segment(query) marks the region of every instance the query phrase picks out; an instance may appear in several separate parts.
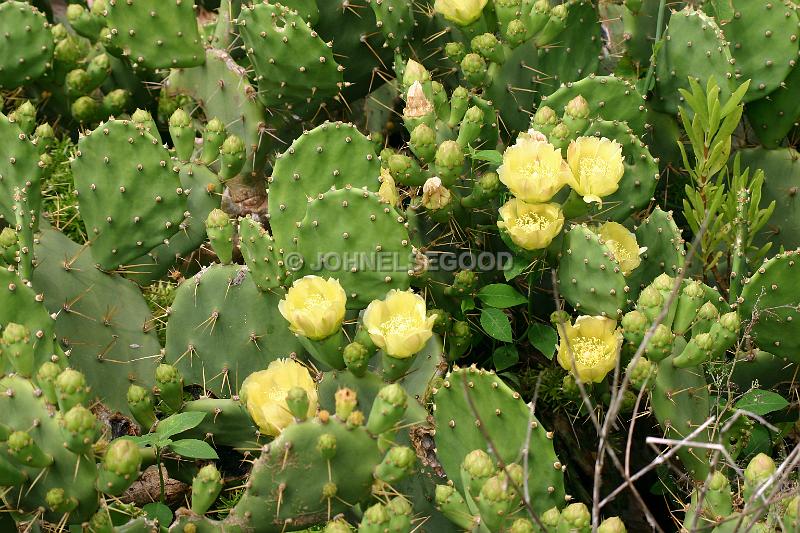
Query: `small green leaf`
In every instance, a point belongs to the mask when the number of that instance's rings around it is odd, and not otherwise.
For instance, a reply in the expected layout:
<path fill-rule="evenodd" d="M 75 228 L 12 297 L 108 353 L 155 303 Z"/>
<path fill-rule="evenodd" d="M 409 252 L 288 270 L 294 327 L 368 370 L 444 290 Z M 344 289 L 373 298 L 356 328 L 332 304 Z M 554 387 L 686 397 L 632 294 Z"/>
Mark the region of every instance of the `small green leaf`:
<path fill-rule="evenodd" d="M 130 440 L 134 442 L 140 446 L 153 446 L 159 443 L 159 435 L 154 433 L 151 433 L 140 436 L 123 436 L 119 438 Z"/>
<path fill-rule="evenodd" d="M 519 361 L 519 356 L 517 348 L 514 345 L 509 344 L 498 347 L 493 354 L 493 363 L 496 371 L 500 372 L 518 363 Z"/>
<path fill-rule="evenodd" d="M 527 303 L 527 298 L 521 294 L 515 289 L 509 285 L 500 283 L 496 284 L 488 285 L 480 289 L 477 296 L 485 305 L 496 308 L 503 309 Z"/>
<path fill-rule="evenodd" d="M 219 458 L 217 453 L 207 442 L 196 439 L 183 439 L 172 442 L 169 446 L 173 452 L 183 457 L 198 459 L 217 459 Z"/>
<path fill-rule="evenodd" d="M 527 336 L 530 343 L 548 359 L 551 361 L 556 351 L 556 346 L 558 342 L 558 335 L 556 330 L 550 326 L 542 323 L 532 323 L 528 329 Z"/>
<path fill-rule="evenodd" d="M 509 281 L 515 278 L 527 269 L 531 264 L 530 262 L 514 254 L 512 261 L 505 264 L 503 272 L 504 272 L 505 280 Z"/>
<path fill-rule="evenodd" d="M 461 302 L 461 310 L 463 314 L 474 309 L 476 308 L 474 298 L 470 297 L 464 297 Z"/>
<path fill-rule="evenodd" d="M 505 313 L 499 309 L 495 308 L 484 308 L 481 312 L 480 319 L 480 323 L 487 334 L 496 339 L 506 342 L 513 342 L 513 337 L 511 327 L 509 320 Z"/>
<path fill-rule="evenodd" d="M 161 437 L 167 437 L 178 434 L 193 428 L 199 425 L 205 417 L 206 413 L 198 412 L 187 412 L 185 413 L 178 413 L 160 421 L 156 427 L 156 433 Z"/>
<path fill-rule="evenodd" d="M 779 394 L 769 391 L 754 389 L 742 396 L 736 403 L 734 407 L 740 409 L 762 416 L 783 409 L 789 405 L 789 402 Z"/>
<path fill-rule="evenodd" d="M 173 518 L 173 514 L 170 508 L 165 504 L 158 502 L 154 502 L 143 505 L 142 509 L 150 520 L 157 520 L 160 526 L 168 527 L 172 522 Z"/>
<path fill-rule="evenodd" d="M 502 154 L 495 150 L 481 150 L 475 151 L 472 155 L 472 159 L 486 161 L 493 164 L 498 166 L 502 164 Z"/>

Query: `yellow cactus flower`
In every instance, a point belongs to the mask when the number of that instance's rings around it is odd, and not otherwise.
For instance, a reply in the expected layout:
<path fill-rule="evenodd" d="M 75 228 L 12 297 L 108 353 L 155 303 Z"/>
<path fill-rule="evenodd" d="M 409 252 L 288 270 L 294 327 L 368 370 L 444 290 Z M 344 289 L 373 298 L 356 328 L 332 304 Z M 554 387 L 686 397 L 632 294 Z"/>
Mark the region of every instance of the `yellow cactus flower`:
<path fill-rule="evenodd" d="M 571 169 L 572 178 L 570 185 L 576 193 L 583 197 L 585 203 L 598 202 L 602 204 L 602 198 L 616 192 L 624 172 L 622 148 L 618 142 L 603 138 L 591 136 L 579 138 L 571 142 L 567 150 L 567 161 Z"/>
<path fill-rule="evenodd" d="M 518 199 L 512 199 L 501 207 L 499 211 L 501 219 L 497 223 L 498 227 L 505 230 L 515 244 L 526 250 L 536 250 L 546 248 L 562 229 L 564 222 L 564 216 L 560 206 L 554 203 L 540 204 L 530 204 Z"/>
<path fill-rule="evenodd" d="M 615 260 L 619 263 L 620 269 L 624 275 L 627 275 L 641 264 L 640 254 L 647 248 L 639 248 L 635 235 L 620 224 L 615 222 L 606 222 L 599 228 L 597 232 L 606 245 L 610 250 Z"/>
<path fill-rule="evenodd" d="M 436 315 L 428 317 L 426 313 L 426 306 L 424 298 L 410 291 L 402 291 L 394 289 L 389 292 L 384 300 L 374 300 L 368 306 L 363 316 L 363 324 L 374 343 L 390 356 L 400 359 L 411 357 L 422 349 L 432 335 L 432 330 Z"/>
<path fill-rule="evenodd" d="M 559 364 L 585 382 L 601 382 L 607 374 L 615 368 L 621 347 L 622 337 L 614 319 L 598 316 L 579 316 L 574 324 L 564 323 L 563 330 L 559 328 L 560 342 L 557 355 Z M 573 356 L 575 365 L 573 369 Z"/>
<path fill-rule="evenodd" d="M 397 206 L 400 200 L 396 184 L 388 169 L 382 167 L 380 179 L 381 183 L 378 192 L 378 194 L 383 201 L 393 206 Z"/>
<path fill-rule="evenodd" d="M 503 155 L 503 163 L 498 169 L 499 178 L 517 198 L 530 203 L 540 203 L 547 202 L 566 185 L 571 182 L 572 176 L 569 168 L 564 161 L 560 151 L 551 144 L 535 136 L 521 135 L 513 146 L 506 149 Z"/>
<path fill-rule="evenodd" d="M 240 396 L 254 422 L 257 424 L 263 434 L 276 436 L 293 421 L 293 417 L 288 407 L 286 400 L 287 393 L 294 387 L 300 387 L 306 391 L 309 400 L 308 417 L 313 416 L 317 410 L 318 398 L 316 385 L 309 372 L 305 366 L 291 359 L 279 359 L 271 362 L 266 370 L 254 372 L 247 377 L 241 385 Z"/>
<path fill-rule="evenodd" d="M 465 27 L 479 19 L 488 0 L 436 0 L 434 6 L 434 10 L 438 13 L 442 15 L 448 20 Z"/>
<path fill-rule="evenodd" d="M 284 298 L 278 303 L 278 310 L 289 323 L 291 331 L 313 340 L 322 340 L 336 333 L 340 328 L 345 316 L 346 295 L 344 290 L 337 279 L 330 278 L 326 280 L 318 276 L 308 275 L 294 282 Z"/>

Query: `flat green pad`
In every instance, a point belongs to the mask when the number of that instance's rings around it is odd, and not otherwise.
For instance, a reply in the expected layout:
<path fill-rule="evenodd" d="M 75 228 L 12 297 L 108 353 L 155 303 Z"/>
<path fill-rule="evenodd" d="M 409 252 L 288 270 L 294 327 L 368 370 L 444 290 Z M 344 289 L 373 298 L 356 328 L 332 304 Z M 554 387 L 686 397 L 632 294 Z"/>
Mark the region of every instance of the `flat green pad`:
<path fill-rule="evenodd" d="M 612 121 L 627 122 L 628 126 L 639 135 L 644 134 L 648 116 L 648 112 L 643 96 L 626 80 L 613 76 L 597 76 L 593 74 L 587 77 L 577 81 L 564 84 L 556 91 L 542 99 L 542 104 L 551 107 L 560 117 L 564 111 L 564 107 L 575 97 L 581 96 L 587 100 L 590 110 L 590 117 Z"/>
<path fill-rule="evenodd" d="M 767 224 L 755 238 L 755 242 L 760 245 L 769 242 L 773 243 L 770 253 L 776 253 L 782 250 L 792 250 L 800 247 L 800 154 L 791 147 L 769 150 L 758 148 L 740 150 L 742 168 L 750 168 L 752 174 L 758 169 L 762 169 L 765 175 L 760 204 L 762 208 L 767 207 L 772 201 L 776 201 L 776 208 Z M 800 100 L 795 96 L 794 100 Z"/>
<path fill-rule="evenodd" d="M 3 152 L 0 158 L 0 218 L 13 225 L 15 221 L 15 216 L 12 208 L 14 203 L 13 196 L 16 189 L 24 190 L 28 204 L 33 210 L 38 211 L 41 201 L 41 191 L 40 182 L 43 170 L 38 166 L 39 156 L 37 149 L 27 138 L 17 125 L 13 123 L 4 115 L 0 112 L 0 144 L 3 148 Z M 8 4 L 0 4 L 1 7 Z"/>
<path fill-rule="evenodd" d="M 196 19 L 193 0 L 107 0 L 107 25 L 110 31 L 112 46 L 118 48 L 136 65 L 152 69 L 162 69 L 199 66 L 205 61 L 205 54 Z"/>
<path fill-rule="evenodd" d="M 745 323 L 749 322 L 751 336 L 758 347 L 780 357 L 785 357 L 794 362 L 800 362 L 800 335 L 796 334 L 800 318 L 800 292 L 798 284 L 798 278 L 800 270 L 800 249 L 780 254 L 765 262 L 745 283 L 741 296 L 744 300 L 740 306 L 740 314 Z"/>
<path fill-rule="evenodd" d="M 35 341 L 35 358 L 37 369 L 43 362 L 50 361 L 54 351 L 53 343 L 55 324 L 43 303 L 44 295 L 38 293 L 33 289 L 23 284 L 15 272 L 3 266 L 0 270 L 0 326 L 4 326 L 11 322 L 23 324 L 39 339 Z M 4 356 L 0 368 L 10 371 L 10 365 Z"/>
<path fill-rule="evenodd" d="M 180 229 L 187 203 L 177 170 L 172 168 L 169 154 L 154 136 L 126 120 L 112 120 L 101 124 L 92 132 L 81 138 L 72 165 L 81 213 L 86 231 L 90 238 L 92 255 L 103 269 L 112 270 L 137 258 L 165 241 Z"/>
<path fill-rule="evenodd" d="M 559 267 L 559 287 L 561 296 L 582 315 L 601 315 L 615 318 L 624 311 L 627 305 L 629 291 L 626 280 L 606 244 L 601 244 L 599 236 L 586 226 L 576 225 L 567 232 L 563 241 Z"/>
<path fill-rule="evenodd" d="M 757 100 L 752 101 L 746 105 L 745 110 L 746 116 L 761 144 L 768 148 L 776 148 L 781 145 L 784 139 L 792 130 L 800 117 L 800 99 L 796 97 L 800 90 L 800 65 L 796 63 L 781 85 L 771 93 Z"/>
<path fill-rule="evenodd" d="M 27 431 L 36 443 L 47 453 L 53 456 L 53 464 L 42 474 L 42 469 L 18 465 L 19 470 L 28 478 L 21 486 L 9 488 L 5 496 L 7 502 L 14 502 L 16 509 L 29 513 L 43 511 L 43 519 L 56 524 L 63 515 L 47 510 L 42 504 L 49 489 L 56 487 L 64 488 L 67 495 L 78 499 L 78 506 L 69 516 L 72 524 L 88 520 L 99 504 L 95 484 L 97 476 L 97 468 L 93 459 L 78 456 L 66 449 L 58 420 L 46 404 L 44 397 L 31 381 L 18 376 L 5 376 L 0 381 L 3 393 L 0 397 L 0 410 L 3 414 L 3 423 L 13 430 Z M 0 454 L 7 461 L 12 461 L 4 445 Z M 22 518 L 21 514 L 13 513 L 17 519 Z"/>
<path fill-rule="evenodd" d="M 410 282 L 410 272 L 413 268 L 414 262 L 408 231 L 403 217 L 376 194 L 366 190 L 346 187 L 321 194 L 308 204 L 306 215 L 299 228 L 297 250 L 303 258 L 302 268 L 296 273 L 297 277 L 310 274 L 338 279 L 348 295 L 347 307 L 353 309 L 363 309 L 374 299 L 382 299 L 390 289 L 407 289 Z"/>
<path fill-rule="evenodd" d="M 11 89 L 30 83 L 40 77 L 51 67 L 54 48 L 54 41 L 46 17 L 29 3 L 13 0 L 0 3 L 0 89 Z"/>
<path fill-rule="evenodd" d="M 166 347 L 166 361 L 179 367 L 186 384 L 202 385 L 219 397 L 230 397 L 237 394 L 242 381 L 252 372 L 265 369 L 272 360 L 303 353 L 298 341 L 276 308 L 282 295 L 281 291 L 263 293 L 257 288 L 246 268 L 239 265 L 212 265 L 184 282 L 177 288 L 167 328 Z"/>
<path fill-rule="evenodd" d="M 136 284 L 117 275 L 107 274 L 97 269 L 88 249 L 74 243 L 58 231 L 49 228 L 43 230 L 35 250 L 37 263 L 33 278 L 34 289 L 44 294 L 44 302 L 48 312 L 56 314 L 55 331 L 57 339 L 69 352 L 69 365 L 83 372 L 95 395 L 108 407 L 127 414 L 128 408 L 124 392 L 132 382 L 147 387 L 152 385 L 161 347 L 152 322 L 152 314 Z"/>
<path fill-rule="evenodd" d="M 298 230 L 298 226 L 305 216 L 309 201 L 332 188 L 340 189 L 349 186 L 358 188 L 365 187 L 371 191 L 377 191 L 380 185 L 380 162 L 375 152 L 374 144 L 351 124 L 327 122 L 309 131 L 305 132 L 293 142 L 287 150 L 277 158 L 272 175 L 269 179 L 269 220 L 273 235 L 278 247 L 286 251 L 293 249 Z"/>
<path fill-rule="evenodd" d="M 494 459 L 496 454 L 507 464 L 513 462 L 521 464 L 530 423 L 530 440 L 527 447 L 529 470 L 530 501 L 536 512 L 541 513 L 555 506 L 564 506 L 564 476 L 561 465 L 554 451 L 552 436 L 531 412 L 529 406 L 495 374 L 473 367 L 466 369 L 456 369 L 446 377 L 442 386 L 434 392 L 435 442 L 439 459 L 450 480 L 463 492 L 462 480 L 459 474 L 462 462 L 468 453 L 477 449 L 487 451 Z M 489 451 L 485 433 L 490 436 L 495 449 Z"/>
<path fill-rule="evenodd" d="M 669 25 L 665 33 L 664 42 L 658 52 L 656 59 L 656 96 L 653 103 L 659 110 L 676 115 L 679 107 L 684 101 L 678 89 L 689 89 L 688 77 L 693 76 L 704 88 L 709 78 L 714 77 L 720 88 L 720 100 L 725 101 L 730 95 L 730 81 L 734 76 L 731 54 L 723 33 L 714 20 L 703 13 L 688 7 L 671 15 Z"/>
<path fill-rule="evenodd" d="M 322 40 L 300 14 L 279 4 L 273 5 L 265 2 L 249 7 L 243 7 L 239 19 L 240 34 L 256 74 L 256 82 L 259 88 L 259 98 L 268 107 L 292 107 L 296 102 L 305 105 L 335 96 L 340 90 L 343 69 L 336 63 L 331 47 Z"/>

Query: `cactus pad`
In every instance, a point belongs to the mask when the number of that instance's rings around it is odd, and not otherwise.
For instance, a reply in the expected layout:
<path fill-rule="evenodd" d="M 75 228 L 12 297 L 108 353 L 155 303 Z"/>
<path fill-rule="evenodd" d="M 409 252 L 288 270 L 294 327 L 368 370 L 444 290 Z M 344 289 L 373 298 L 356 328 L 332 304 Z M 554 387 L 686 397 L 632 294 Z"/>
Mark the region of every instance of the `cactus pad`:
<path fill-rule="evenodd" d="M 11 89 L 30 83 L 40 77 L 51 67 L 54 49 L 54 41 L 46 17 L 33 6 L 26 2 L 12 0 L 0 4 L 0 75 L 0 89 Z"/>

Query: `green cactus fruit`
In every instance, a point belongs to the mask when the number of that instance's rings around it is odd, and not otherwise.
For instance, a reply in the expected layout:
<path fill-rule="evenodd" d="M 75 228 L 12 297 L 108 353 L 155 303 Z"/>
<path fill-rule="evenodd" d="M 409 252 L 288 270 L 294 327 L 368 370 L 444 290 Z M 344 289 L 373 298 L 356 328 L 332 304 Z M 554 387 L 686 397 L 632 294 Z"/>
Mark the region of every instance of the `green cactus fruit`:
<path fill-rule="evenodd" d="M 665 299 L 661 291 L 658 290 L 655 285 L 650 285 L 643 290 L 640 294 L 636 304 L 636 310 L 645 316 L 649 322 L 653 322 L 661 312 L 665 304 Z"/>
<path fill-rule="evenodd" d="M 244 142 L 238 135 L 229 135 L 225 140 L 220 147 L 219 156 L 221 161 L 220 172 L 220 176 L 223 181 L 230 180 L 239 174 L 244 166 L 246 153 Z"/>
<path fill-rule="evenodd" d="M 123 492 L 136 480 L 142 461 L 142 457 L 137 444 L 131 440 L 119 438 L 111 442 L 106 450 L 102 464 L 99 470 L 98 489 L 111 496 L 118 496 Z"/>
<path fill-rule="evenodd" d="M 309 409 L 309 400 L 307 392 L 302 387 L 292 387 L 287 393 L 286 398 L 286 402 L 290 412 L 296 420 L 303 421 L 307 418 Z"/>
<path fill-rule="evenodd" d="M 0 88 L 7 90 L 31 83 L 43 75 L 52 65 L 54 49 L 54 37 L 50 30 L 50 26 L 44 14 L 27 2 L 12 0 L 0 4 L 0 17 L 4 37 L 0 49 Z"/>
<path fill-rule="evenodd" d="M 662 322 L 666 326 L 672 329 L 679 303 L 679 297 L 681 294 L 681 285 L 676 286 L 676 280 L 666 274 L 660 274 L 651 282 L 651 287 L 657 291 L 662 296 L 664 304 L 672 299 L 670 307 Z M 674 289 L 677 290 L 677 297 L 673 299 L 672 294 Z"/>
<path fill-rule="evenodd" d="M 214 251 L 222 264 L 230 264 L 232 260 L 234 227 L 228 215 L 220 209 L 213 209 L 208 215 L 205 222 L 206 231 Z"/>
<path fill-rule="evenodd" d="M 6 444 L 9 455 L 17 462 L 22 465 L 37 468 L 46 468 L 53 464 L 54 459 L 51 455 L 47 453 L 36 443 L 28 432 L 24 431 L 14 431 L 8 437 Z"/>
<path fill-rule="evenodd" d="M 260 222 L 249 216 L 239 220 L 239 245 L 246 264 L 255 283 L 263 291 L 269 291 L 283 284 L 290 273 L 287 269 L 287 265 L 283 262 L 283 255 L 275 243 L 273 238 Z"/>
<path fill-rule="evenodd" d="M 566 149 L 570 143 L 571 137 L 569 127 L 560 120 L 553 128 L 550 133 L 549 140 L 557 149 L 562 150 Z"/>
<path fill-rule="evenodd" d="M 481 491 L 484 484 L 495 474 L 497 470 L 494 462 L 487 452 L 480 449 L 476 449 L 466 455 L 461 466 L 462 478 L 468 493 L 476 497 Z"/>
<path fill-rule="evenodd" d="M 484 58 L 480 55 L 476 53 L 469 53 L 464 56 L 460 63 L 461 72 L 469 84 L 474 87 L 481 87 L 486 83 L 488 74 L 488 67 Z"/>
<path fill-rule="evenodd" d="M 541 514 L 540 518 L 543 524 L 548 527 L 553 528 L 554 532 L 558 526 L 560 518 L 560 512 L 558 507 L 552 507 Z"/>
<path fill-rule="evenodd" d="M 542 104 L 537 110 L 531 121 L 531 128 L 543 134 L 547 137 L 549 137 L 553 128 L 557 125 L 559 120 L 557 115 L 551 107 Z"/>
<path fill-rule="evenodd" d="M 469 106 L 470 100 L 470 95 L 466 88 L 459 86 L 452 91 L 450 102 L 450 112 L 447 124 L 450 128 L 455 128 L 462 120 Z"/>
<path fill-rule="evenodd" d="M 745 469 L 744 474 L 744 484 L 742 492 L 742 497 L 745 502 L 752 505 L 759 503 L 754 500 L 758 491 L 763 488 L 765 483 L 769 481 L 775 472 L 777 467 L 774 460 L 769 456 L 763 453 L 760 453 L 752 458 Z"/>
<path fill-rule="evenodd" d="M 458 142 L 454 141 L 443 141 L 436 149 L 436 154 L 434 157 L 434 171 L 439 178 L 446 187 L 452 187 L 461 176 L 464 165 L 464 154 Z"/>
<path fill-rule="evenodd" d="M 33 373 L 35 364 L 34 349 L 30 330 L 23 325 L 11 322 L 5 326 L 0 341 L 0 346 L 2 346 L 2 352 L 10 362 L 15 371 L 24 377 L 31 377 Z"/>
<path fill-rule="evenodd" d="M 677 307 L 672 325 L 673 330 L 677 335 L 682 335 L 690 328 L 696 317 L 697 313 L 701 306 L 705 303 L 706 295 L 701 283 L 697 281 L 688 281 L 683 287 L 677 302 Z"/>
<path fill-rule="evenodd" d="M 719 316 L 719 311 L 715 305 L 710 301 L 708 301 L 701 306 L 696 315 L 695 321 L 692 326 L 691 331 L 692 336 L 702 333 L 708 333 L 711 329 L 714 323 L 718 322 Z"/>
<path fill-rule="evenodd" d="M 502 531 L 505 527 L 507 516 L 512 510 L 518 498 L 516 491 L 505 481 L 499 476 L 492 476 L 485 482 L 476 498 L 477 506 L 480 512 L 482 522 L 491 531 Z"/>
<path fill-rule="evenodd" d="M 223 480 L 221 474 L 214 464 L 208 464 L 200 469 L 193 479 L 192 485 L 191 512 L 201 515 L 205 514 L 210 508 L 217 498 L 223 487 Z"/>
<path fill-rule="evenodd" d="M 61 429 L 67 449 L 77 454 L 82 455 L 88 454 L 91 450 L 97 435 L 98 427 L 97 419 L 93 413 L 81 405 L 76 405 L 64 414 L 60 422 Z"/>
<path fill-rule="evenodd" d="M 170 135 L 175 146 L 175 151 L 178 159 L 185 162 L 191 159 L 195 144 L 195 130 L 192 124 L 191 117 L 182 108 L 178 108 L 170 117 L 168 122 Z"/>
<path fill-rule="evenodd" d="M 692 337 L 684 349 L 674 358 L 673 363 L 676 368 L 688 368 L 697 366 L 709 360 L 713 356 L 714 343 L 714 339 L 709 333 L 701 333 Z"/>
<path fill-rule="evenodd" d="M 183 379 L 178 369 L 173 365 L 162 363 L 155 369 L 155 380 L 158 391 L 159 398 L 168 409 L 173 412 L 179 412 L 183 403 Z"/>
<path fill-rule="evenodd" d="M 562 4 L 553 7 L 550 11 L 550 18 L 541 30 L 536 35 L 534 39 L 535 45 L 540 48 L 545 47 L 557 39 L 567 26 L 568 4 Z"/>
<path fill-rule="evenodd" d="M 483 56 L 486 60 L 494 63 L 501 64 L 505 61 L 504 51 L 500 42 L 494 34 L 490 33 L 486 33 L 473 37 L 471 44 L 471 49 Z"/>
<path fill-rule="evenodd" d="M 581 503 L 574 503 L 569 505 L 562 510 L 558 526 L 558 533 L 588 533 L 591 529 L 591 516 L 589 511 L 585 504 Z"/>
<path fill-rule="evenodd" d="M 382 462 L 376 467 L 375 474 L 376 478 L 391 485 L 396 483 L 411 475 L 416 465 L 416 454 L 411 448 L 403 446 L 394 446 L 386 454 Z"/>
<path fill-rule="evenodd" d="M 659 324 L 656 328 L 648 344 L 645 349 L 645 354 L 651 361 L 659 362 L 663 360 L 672 353 L 675 339 L 676 338 L 672 331 L 663 324 Z"/>
<path fill-rule="evenodd" d="M 73 117 L 79 122 L 83 124 L 91 124 L 97 122 L 102 114 L 102 104 L 90 96 L 81 96 L 72 103 L 70 110 Z"/>
<path fill-rule="evenodd" d="M 127 399 L 129 408 L 135 419 L 145 433 L 149 431 L 157 421 L 154 409 L 153 400 L 150 391 L 136 384 L 131 384 L 127 392 Z"/>
<path fill-rule="evenodd" d="M 77 499 L 73 496 L 68 495 L 64 488 L 51 488 L 45 495 L 45 502 L 50 510 L 56 513 L 68 513 L 74 510 L 78 505 Z"/>
<path fill-rule="evenodd" d="M 345 520 L 341 519 L 337 519 L 327 523 L 322 533 L 352 533 L 352 528 Z"/>
<path fill-rule="evenodd" d="M 390 500 L 386 505 L 386 509 L 389 515 L 388 533 L 411 533 L 412 529 L 412 524 L 411 520 L 414 513 L 411 503 L 404 496 L 396 496 Z"/>
<path fill-rule="evenodd" d="M 455 63 L 460 63 L 466 54 L 466 48 L 463 43 L 459 42 L 449 42 L 445 44 L 444 51 L 445 57 L 446 57 Z"/>
<path fill-rule="evenodd" d="M 598 528 L 598 533 L 627 533 L 627 529 L 622 521 L 619 517 L 609 517 L 602 521 Z"/>
<path fill-rule="evenodd" d="M 629 365 L 628 370 L 628 374 L 632 386 L 637 389 L 641 389 L 651 383 L 656 371 L 656 367 L 649 359 L 642 357 L 636 362 L 636 365 Z"/>
<path fill-rule="evenodd" d="M 424 123 L 420 123 L 410 133 L 409 146 L 416 157 L 424 164 L 433 162 L 436 151 L 436 133 L 431 127 Z"/>
<path fill-rule="evenodd" d="M 50 361 L 46 361 L 38 369 L 36 377 L 36 383 L 42 391 L 44 396 L 49 403 L 53 405 L 57 405 L 57 395 L 55 387 L 55 383 L 56 379 L 62 370 L 60 366 Z"/>
<path fill-rule="evenodd" d="M 624 339 L 633 349 L 637 349 L 642 342 L 650 324 L 649 319 L 640 310 L 634 310 L 625 314 L 621 319 L 621 323 Z"/>
<path fill-rule="evenodd" d="M 484 113 L 479 106 L 472 106 L 467 111 L 460 125 L 457 140 L 458 145 L 463 149 L 465 149 L 480 137 L 481 131 L 484 124 Z"/>
<path fill-rule="evenodd" d="M 412 59 L 408 59 L 402 74 L 402 83 L 403 91 L 406 92 L 415 82 L 419 82 L 421 85 L 431 81 L 431 76 L 427 69 L 420 63 Z"/>
<path fill-rule="evenodd" d="M 525 518 L 517 518 L 511 525 L 508 530 L 509 533 L 534 533 L 536 530 L 533 524 L 529 519 Z"/>
<path fill-rule="evenodd" d="M 402 154 L 392 154 L 387 161 L 387 167 L 391 175 L 396 182 L 401 185 L 412 186 L 421 186 L 427 180 L 427 174 L 422 170 L 417 162 L 409 156 Z"/>
<path fill-rule="evenodd" d="M 8 115 L 9 120 L 17 125 L 26 135 L 30 135 L 34 130 L 36 126 L 36 108 L 27 100 Z"/>
<path fill-rule="evenodd" d="M 369 360 L 372 354 L 370 352 L 364 345 L 358 342 L 348 343 L 343 350 L 343 359 L 348 370 L 357 377 L 361 377 L 365 375 L 368 369 Z"/>
<path fill-rule="evenodd" d="M 116 89 L 109 92 L 103 97 L 102 107 L 105 115 L 112 116 L 121 114 L 125 112 L 130 108 L 132 96 L 128 90 L 122 89 Z"/>
<path fill-rule="evenodd" d="M 358 529 L 358 533 L 381 533 L 388 530 L 388 524 L 391 517 L 382 503 L 377 503 L 369 507 L 365 511 Z"/>
<path fill-rule="evenodd" d="M 34 143 L 42 154 L 55 142 L 55 133 L 52 127 L 49 123 L 42 123 L 36 127 L 33 137 L 34 139 Z"/>
<path fill-rule="evenodd" d="M 205 126 L 203 134 L 203 144 L 201 158 L 201 162 L 208 166 L 218 159 L 220 149 L 227 136 L 225 125 L 216 117 L 210 120 Z"/>
<path fill-rule="evenodd" d="M 472 515 L 467 504 L 462 496 L 456 489 L 449 485 L 437 485 L 435 491 L 435 501 L 437 509 L 441 512 L 453 523 L 464 530 L 471 531 L 477 522 L 478 518 Z"/>
<path fill-rule="evenodd" d="M 369 432 L 374 435 L 379 435 L 392 429 L 402 418 L 405 412 L 407 405 L 407 396 L 405 391 L 401 385 L 395 383 L 383 387 L 378 393 L 374 402 L 366 427 Z"/>
<path fill-rule="evenodd" d="M 84 374 L 71 368 L 67 368 L 62 371 L 56 379 L 54 384 L 59 407 L 62 412 L 66 412 L 76 405 L 84 404 L 89 397 L 90 390 L 87 384 Z"/>
<path fill-rule="evenodd" d="M 16 255 L 19 249 L 17 233 L 10 227 L 5 227 L 0 233 L 0 258 L 8 265 L 14 265 Z"/>
<path fill-rule="evenodd" d="M 738 313 L 732 311 L 721 316 L 718 321 L 712 325 L 709 332 L 712 339 L 713 345 L 712 349 L 714 356 L 719 357 L 723 355 L 727 350 L 733 347 L 737 340 L 741 324 Z"/>
<path fill-rule="evenodd" d="M 568 102 L 564 109 L 564 114 L 561 121 L 567 126 L 573 135 L 579 135 L 583 133 L 589 125 L 589 119 L 591 112 L 588 101 L 582 95 L 578 95 Z"/>
<path fill-rule="evenodd" d="M 90 40 L 95 41 L 99 38 L 100 32 L 105 25 L 103 18 L 95 13 L 94 5 L 90 10 L 79 4 L 69 4 L 66 11 L 66 15 L 70 25 L 78 34 Z"/>
<path fill-rule="evenodd" d="M 118 49 L 136 65 L 150 69 L 163 69 L 200 66 L 205 58 L 194 10 L 194 2 L 162 2 L 158 0 L 140 0 L 128 2 L 108 0 L 105 12 L 106 22 L 110 32 L 110 46 Z M 158 31 L 166 25 L 170 26 L 170 32 Z"/>
<path fill-rule="evenodd" d="M 526 42 L 528 32 L 524 22 L 518 19 L 514 19 L 509 22 L 504 31 L 508 45 L 513 49 L 518 47 Z"/>

